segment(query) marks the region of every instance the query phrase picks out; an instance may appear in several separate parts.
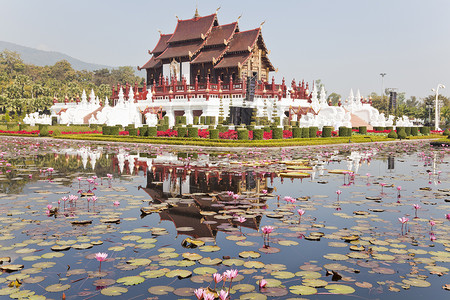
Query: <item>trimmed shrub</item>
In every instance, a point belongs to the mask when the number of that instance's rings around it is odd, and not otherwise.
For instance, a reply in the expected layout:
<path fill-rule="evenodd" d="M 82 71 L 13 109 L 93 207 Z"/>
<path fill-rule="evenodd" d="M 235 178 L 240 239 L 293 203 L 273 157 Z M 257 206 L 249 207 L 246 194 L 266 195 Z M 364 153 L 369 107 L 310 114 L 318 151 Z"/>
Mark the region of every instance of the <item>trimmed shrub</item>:
<path fill-rule="evenodd" d="M 19 131 L 21 130 L 25 130 L 23 129 L 27 128 L 28 125 L 26 124 L 20 123 L 19 126 Z"/>
<path fill-rule="evenodd" d="M 52 135 L 53 136 L 60 136 L 61 134 L 61 130 L 58 128 L 57 128 L 53 130 Z"/>
<path fill-rule="evenodd" d="M 146 134 L 146 136 L 152 137 L 156 137 L 157 135 L 157 127 L 148 127 Z"/>
<path fill-rule="evenodd" d="M 208 125 L 215 125 L 216 123 L 216 117 L 214 116 L 210 116 L 210 124 Z"/>
<path fill-rule="evenodd" d="M 273 118 L 272 119 L 272 124 L 273 124 L 277 126 L 280 124 L 280 117 L 275 117 Z"/>
<path fill-rule="evenodd" d="M 186 127 L 180 127 L 177 129 L 178 135 L 178 137 L 186 137 L 188 132 L 188 128 Z"/>
<path fill-rule="evenodd" d="M 288 125 L 284 125 L 283 128 L 283 130 L 287 130 L 292 131 L 292 126 Z"/>
<path fill-rule="evenodd" d="M 49 134 L 48 125 L 40 124 L 39 123 L 40 136 L 49 136 Z"/>
<path fill-rule="evenodd" d="M 168 116 L 164 116 L 163 121 L 164 119 L 163 124 L 164 125 L 169 125 L 169 117 Z"/>
<path fill-rule="evenodd" d="M 110 128 L 112 127 L 108 126 L 102 126 L 102 134 L 105 135 L 109 135 L 111 134 L 110 132 Z"/>
<path fill-rule="evenodd" d="M 209 135 L 210 139 L 219 139 L 219 130 L 217 129 L 212 129 L 210 130 L 209 131 Z"/>
<path fill-rule="evenodd" d="M 98 130 L 99 125 L 97 124 L 90 124 L 90 126 L 89 126 L 92 131 L 97 130 Z"/>
<path fill-rule="evenodd" d="M 140 127 L 139 130 L 139 135 L 142 136 L 147 136 L 148 127 Z"/>
<path fill-rule="evenodd" d="M 195 125 L 199 125 L 199 117 L 198 116 L 194 116 L 193 119 L 193 124 Z"/>
<path fill-rule="evenodd" d="M 309 127 L 309 136 L 310 138 L 314 137 L 318 137 L 317 136 L 318 127 Z"/>
<path fill-rule="evenodd" d="M 110 128 L 110 135 L 119 135 L 120 129 L 122 129 L 118 126 L 113 126 L 111 127 Z"/>
<path fill-rule="evenodd" d="M 128 129 L 129 135 L 130 136 L 137 136 L 138 134 L 138 129 L 136 128 L 130 128 Z"/>
<path fill-rule="evenodd" d="M 194 127 L 190 127 L 192 128 L 188 128 L 188 137 L 193 138 L 198 138 L 198 128 Z"/>
<path fill-rule="evenodd" d="M 298 127 L 293 127 L 292 131 L 293 133 L 293 138 L 301 138 L 302 136 L 302 128 Z"/>
<path fill-rule="evenodd" d="M 444 136 L 450 136 L 450 133 L 449 129 L 445 129 L 443 133 Z"/>
<path fill-rule="evenodd" d="M 263 138 L 264 130 L 262 129 L 254 129 L 253 132 L 253 140 L 263 140 Z"/>
<path fill-rule="evenodd" d="M 246 128 L 250 131 L 254 131 L 255 127 L 254 125 L 247 125 Z"/>
<path fill-rule="evenodd" d="M 418 127 L 412 127 L 411 130 L 411 135 L 414 136 L 418 136 L 418 131 L 419 133 Z"/>
<path fill-rule="evenodd" d="M 390 131 L 387 137 L 389 138 L 396 139 L 398 138 L 396 137 L 398 137 L 396 132 L 393 130 L 391 131 Z"/>
<path fill-rule="evenodd" d="M 268 126 L 266 126 L 263 128 L 264 132 L 270 132 L 271 130 L 272 129 Z"/>
<path fill-rule="evenodd" d="M 395 128 L 393 126 L 389 126 L 384 128 L 386 129 L 384 130 L 391 130 L 391 131 Z"/>
<path fill-rule="evenodd" d="M 7 130 L 13 130 L 16 125 L 15 123 L 10 122 L 6 124 L 7 128 Z"/>
<path fill-rule="evenodd" d="M 308 127 L 302 127 L 304 128 L 300 128 L 302 129 L 302 133 L 301 137 L 303 138 L 307 138 L 311 137 L 309 135 L 310 131 Z"/>
<path fill-rule="evenodd" d="M 167 131 L 169 129 L 169 125 L 158 125 L 157 127 L 157 131 Z"/>
<path fill-rule="evenodd" d="M 426 135 L 428 134 L 428 128 L 427 126 L 424 126 L 420 127 L 420 132 L 421 134 Z"/>
<path fill-rule="evenodd" d="M 405 139 L 407 136 L 405 130 L 405 128 L 402 128 L 398 133 L 397 131 L 397 135 L 400 140 Z"/>
<path fill-rule="evenodd" d="M 57 124 L 57 117 L 56 116 L 52 116 L 51 120 L 51 124 L 52 126 L 56 126 Z"/>
<path fill-rule="evenodd" d="M 359 129 L 359 134 L 367 134 L 367 127 L 365 126 L 361 126 L 357 129 Z"/>
<path fill-rule="evenodd" d="M 327 137 L 331 137 L 331 135 L 333 127 L 329 126 L 324 126 L 322 130 L 322 137 L 326 138 Z"/>
<path fill-rule="evenodd" d="M 405 130 L 406 136 L 411 136 L 411 131 L 412 127 L 405 127 Z"/>
<path fill-rule="evenodd" d="M 278 127 L 274 127 L 272 130 L 272 139 L 282 139 L 283 137 L 283 129 Z"/>
<path fill-rule="evenodd" d="M 399 132 L 405 129 L 403 128 L 405 127 L 400 126 L 396 126 L 396 130 L 397 134 L 397 136 Z"/>
<path fill-rule="evenodd" d="M 290 121 L 290 125 L 293 127 L 299 126 L 298 125 L 298 121 Z"/>
<path fill-rule="evenodd" d="M 247 129 L 243 129 L 241 128 L 237 130 L 238 141 L 239 140 L 248 140 L 249 138 L 248 130 Z"/>
<path fill-rule="evenodd" d="M 339 136 L 342 137 L 348 136 L 347 133 L 347 128 L 343 126 L 339 127 Z"/>

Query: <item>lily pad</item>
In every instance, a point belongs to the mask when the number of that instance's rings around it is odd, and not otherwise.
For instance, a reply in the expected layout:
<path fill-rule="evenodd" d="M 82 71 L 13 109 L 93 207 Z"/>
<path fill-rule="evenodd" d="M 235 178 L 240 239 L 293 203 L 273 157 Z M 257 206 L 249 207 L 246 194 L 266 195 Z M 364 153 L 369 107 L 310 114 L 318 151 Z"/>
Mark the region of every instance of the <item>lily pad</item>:
<path fill-rule="evenodd" d="M 121 283 L 125 285 L 136 285 L 141 283 L 145 281 L 145 278 L 144 278 L 140 276 L 128 276 L 124 277 L 117 279 L 117 283 Z"/>
<path fill-rule="evenodd" d="M 301 295 L 312 295 L 317 293 L 317 289 L 314 288 L 309 286 L 301 285 L 293 285 L 295 286 L 290 286 L 289 289 L 292 294 Z"/>
<path fill-rule="evenodd" d="M 45 289 L 48 292 L 61 292 L 67 290 L 71 287 L 69 284 L 64 284 L 57 283 L 59 284 L 55 284 L 47 286 Z"/>
<path fill-rule="evenodd" d="M 101 290 L 101 294 L 105 295 L 106 296 L 119 296 L 129 291 L 128 290 L 128 289 L 123 287 L 115 286 L 110 286 L 112 287 L 108 287 Z"/>
<path fill-rule="evenodd" d="M 153 286 L 148 289 L 148 291 L 150 294 L 159 295 L 166 295 L 173 292 L 175 290 L 173 287 L 167 286 Z"/>
<path fill-rule="evenodd" d="M 331 293 L 334 294 L 351 294 L 355 292 L 355 289 L 352 287 L 347 285 L 337 284 L 330 284 L 324 287 Z"/>

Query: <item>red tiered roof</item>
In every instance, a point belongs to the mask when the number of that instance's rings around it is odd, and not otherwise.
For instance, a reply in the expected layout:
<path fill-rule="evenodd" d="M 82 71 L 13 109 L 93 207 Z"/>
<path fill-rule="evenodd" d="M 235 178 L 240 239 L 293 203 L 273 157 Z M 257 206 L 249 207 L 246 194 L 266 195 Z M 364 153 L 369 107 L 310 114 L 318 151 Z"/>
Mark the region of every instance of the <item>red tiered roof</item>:
<path fill-rule="evenodd" d="M 201 39 L 205 39 L 212 28 L 217 22 L 216 13 L 208 16 L 200 17 L 196 17 L 191 19 L 185 20 L 178 20 L 176 28 L 172 36 L 168 41 L 168 43 L 174 43 L 183 41 L 187 41 Z"/>
<path fill-rule="evenodd" d="M 158 60 L 157 61 L 153 55 L 150 60 L 145 64 L 141 67 L 138 67 L 138 70 L 145 69 L 149 69 L 157 67 L 160 67 L 162 65 L 161 61 Z"/>
<path fill-rule="evenodd" d="M 232 40 L 231 41 L 228 53 L 239 52 L 250 52 L 249 47 L 251 50 L 255 44 L 260 34 L 260 28 L 255 29 L 241 32 L 239 32 L 235 33 Z"/>
<path fill-rule="evenodd" d="M 228 24 L 219 26 L 217 26 L 213 27 L 206 41 L 205 46 L 222 45 L 226 45 L 233 36 L 234 32 L 235 34 L 236 29 L 238 29 L 237 22 L 236 22 Z"/>
<path fill-rule="evenodd" d="M 166 49 L 168 45 L 168 41 L 172 36 L 172 34 L 162 34 L 161 33 L 160 38 L 156 46 L 155 47 L 149 54 L 152 54 L 157 55 L 161 53 Z"/>
<path fill-rule="evenodd" d="M 252 55 L 251 52 L 245 52 L 247 53 L 242 53 L 234 55 L 227 56 L 222 59 L 214 68 L 222 68 L 233 67 L 241 65 L 243 65 L 248 59 Z"/>
<path fill-rule="evenodd" d="M 157 60 L 165 59 L 169 58 L 182 57 L 186 56 L 191 57 L 194 55 L 203 47 L 204 41 L 199 41 L 189 44 L 183 44 L 176 46 L 169 45 L 169 46 L 162 54 L 157 57 Z"/>
<path fill-rule="evenodd" d="M 213 48 L 202 50 L 198 56 L 190 63 L 194 64 L 211 62 L 215 63 L 223 56 L 226 51 L 226 47 L 224 45 L 223 47 Z"/>

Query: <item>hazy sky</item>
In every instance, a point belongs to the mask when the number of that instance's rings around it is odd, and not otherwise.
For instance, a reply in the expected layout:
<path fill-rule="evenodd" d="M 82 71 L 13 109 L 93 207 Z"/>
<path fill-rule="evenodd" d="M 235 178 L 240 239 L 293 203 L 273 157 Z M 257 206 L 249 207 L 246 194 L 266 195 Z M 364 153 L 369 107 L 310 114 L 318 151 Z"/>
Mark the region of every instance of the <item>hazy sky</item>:
<path fill-rule="evenodd" d="M 258 27 L 265 20 L 262 33 L 267 46 L 271 51 L 270 58 L 274 66 L 280 70 L 275 75 L 278 81 L 284 76 L 289 84 L 293 78 L 310 82 L 320 78 L 329 93 L 336 92 L 346 99 L 351 88 L 360 89 L 362 96 L 381 91 L 381 72 L 387 73 L 384 86 L 388 88 L 396 88 L 410 96 L 426 97 L 440 82 L 448 87 L 441 92 L 446 96 L 450 95 L 450 0 L 281 0 L 275 1 L 255 0 L 164 0 L 121 0 L 0 0 L 0 40 L 45 50 L 59 51 L 87 62 L 116 66 L 124 65 L 141 66 L 150 58 L 146 50 L 153 49 L 159 37 L 158 28 L 164 33 L 173 33 L 177 22 L 176 17 L 187 19 L 192 17 L 197 4 L 201 15 L 211 14 L 220 6 L 218 17 L 220 24 L 233 22 L 242 14 L 239 24 L 241 31 Z"/>

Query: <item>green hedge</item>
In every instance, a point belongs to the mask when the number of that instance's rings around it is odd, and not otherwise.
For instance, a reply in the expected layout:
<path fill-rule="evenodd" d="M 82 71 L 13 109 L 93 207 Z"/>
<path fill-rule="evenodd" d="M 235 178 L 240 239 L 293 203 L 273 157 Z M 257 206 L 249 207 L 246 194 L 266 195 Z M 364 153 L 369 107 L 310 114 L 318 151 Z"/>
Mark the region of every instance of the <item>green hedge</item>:
<path fill-rule="evenodd" d="M 411 135 L 414 136 L 418 136 L 418 131 L 419 133 L 418 127 L 412 127 L 411 130 Z"/>
<path fill-rule="evenodd" d="M 139 136 L 147 136 L 148 127 L 140 127 L 139 130 Z"/>
<path fill-rule="evenodd" d="M 165 131 L 169 129 L 169 125 L 158 125 L 157 127 L 157 131 Z"/>
<path fill-rule="evenodd" d="M 298 127 L 293 127 L 292 131 L 293 133 L 293 138 L 301 138 L 302 136 L 302 128 Z"/>
<path fill-rule="evenodd" d="M 391 130 L 387 136 L 389 138 L 397 139 L 398 135 L 397 134 L 393 129 L 392 132 Z"/>
<path fill-rule="evenodd" d="M 266 126 L 263 128 L 264 132 L 270 132 L 271 130 L 270 126 Z"/>
<path fill-rule="evenodd" d="M 105 135 L 111 135 L 111 127 L 109 126 L 102 126 L 102 134 Z"/>
<path fill-rule="evenodd" d="M 44 136 L 45 137 L 50 135 L 49 132 L 48 125 L 43 124 L 39 124 L 40 136 Z"/>
<path fill-rule="evenodd" d="M 254 129 L 253 132 L 253 140 L 263 140 L 263 138 L 264 130 L 262 129 Z"/>
<path fill-rule="evenodd" d="M 186 137 L 188 132 L 188 128 L 186 127 L 180 127 L 177 129 L 178 135 L 176 136 L 181 137 Z"/>
<path fill-rule="evenodd" d="M 128 128 L 129 135 L 132 136 L 137 136 L 138 134 L 138 129 L 136 128 Z"/>
<path fill-rule="evenodd" d="M 420 133 L 424 135 L 429 135 L 430 133 L 430 127 L 426 126 L 424 126 L 420 128 Z"/>
<path fill-rule="evenodd" d="M 405 129 L 406 128 L 401 128 L 399 132 L 397 132 L 397 135 L 400 140 L 403 139 L 405 139 L 407 136 Z"/>
<path fill-rule="evenodd" d="M 333 127 L 329 126 L 324 126 L 322 130 L 322 137 L 331 137 Z"/>
<path fill-rule="evenodd" d="M 272 139 L 282 139 L 283 137 L 283 129 L 278 127 L 272 129 Z"/>
<path fill-rule="evenodd" d="M 118 126 L 111 126 L 110 129 L 110 135 L 114 135 L 118 136 L 121 128 Z"/>
<path fill-rule="evenodd" d="M 248 130 L 246 129 L 241 128 L 237 130 L 238 141 L 239 140 L 247 140 L 249 139 Z"/>
<path fill-rule="evenodd" d="M 305 127 L 301 128 L 302 130 L 302 136 L 300 137 L 304 138 L 308 138 L 310 137 L 309 134 L 310 132 L 309 127 Z"/>
<path fill-rule="evenodd" d="M 157 127 L 148 127 L 146 134 L 146 136 L 151 137 L 156 137 L 157 135 Z"/>
<path fill-rule="evenodd" d="M 367 134 L 367 127 L 365 126 L 361 126 L 357 129 L 359 129 L 359 134 Z"/>
<path fill-rule="evenodd" d="M 409 127 L 405 127 L 405 130 L 406 136 L 411 136 L 411 129 L 413 128 Z"/>
<path fill-rule="evenodd" d="M 314 137 L 318 137 L 317 136 L 318 127 L 309 127 L 309 136 L 310 138 Z"/>
<path fill-rule="evenodd" d="M 195 125 L 199 125 L 199 117 L 198 116 L 194 116 L 193 119 L 193 124 Z"/>
<path fill-rule="evenodd" d="M 247 130 L 252 131 L 256 128 L 255 127 L 254 125 L 248 125 L 246 126 Z"/>
<path fill-rule="evenodd" d="M 219 130 L 217 129 L 212 129 L 210 130 L 209 131 L 209 135 L 210 139 L 219 139 Z"/>
<path fill-rule="evenodd" d="M 450 136 L 450 133 L 449 129 L 445 129 L 443 133 L 444 136 Z"/>
<path fill-rule="evenodd" d="M 392 130 L 395 128 L 392 126 L 389 126 L 385 127 L 385 130 Z"/>
<path fill-rule="evenodd" d="M 194 127 L 190 127 L 188 130 L 188 137 L 190 138 L 194 138 L 198 137 L 198 128 Z"/>

